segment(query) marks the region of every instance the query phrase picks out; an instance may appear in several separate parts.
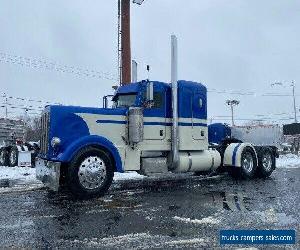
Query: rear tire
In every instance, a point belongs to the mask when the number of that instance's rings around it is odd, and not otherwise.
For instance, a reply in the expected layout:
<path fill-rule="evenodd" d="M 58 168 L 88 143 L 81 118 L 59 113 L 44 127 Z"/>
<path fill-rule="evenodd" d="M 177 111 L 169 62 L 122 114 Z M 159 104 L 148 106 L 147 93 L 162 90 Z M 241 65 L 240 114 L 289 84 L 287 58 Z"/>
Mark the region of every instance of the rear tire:
<path fill-rule="evenodd" d="M 7 148 L 1 148 L 0 151 L 0 166 L 8 166 L 9 164 L 8 157 L 8 153 L 6 149 Z"/>
<path fill-rule="evenodd" d="M 252 179 L 255 175 L 257 167 L 257 161 L 256 156 L 254 150 L 250 147 L 245 147 L 242 153 L 241 158 L 241 177 L 244 179 Z"/>
<path fill-rule="evenodd" d="M 258 161 L 257 176 L 261 178 L 266 178 L 270 176 L 274 170 L 276 165 L 276 161 L 275 156 L 272 151 L 269 147 L 265 147 L 260 150 L 259 149 L 258 157 Z"/>
<path fill-rule="evenodd" d="M 257 161 L 256 156 L 254 151 L 250 146 L 249 148 L 248 146 L 244 148 L 242 153 L 241 156 L 241 167 L 239 167 L 231 166 L 228 171 L 230 175 L 234 178 L 251 179 L 255 176 L 257 168 Z"/>
<path fill-rule="evenodd" d="M 67 170 L 67 182 L 71 192 L 78 198 L 87 198 L 104 195 L 109 188 L 112 182 L 114 174 L 114 170 L 111 159 L 108 153 L 100 149 L 93 147 L 88 147 L 81 150 L 73 159 L 70 163 Z"/>
<path fill-rule="evenodd" d="M 15 146 L 11 148 L 9 152 L 9 156 L 8 158 L 9 162 L 9 166 L 12 167 L 14 167 L 18 165 L 18 151 L 19 153 L 17 146 L 16 148 Z"/>

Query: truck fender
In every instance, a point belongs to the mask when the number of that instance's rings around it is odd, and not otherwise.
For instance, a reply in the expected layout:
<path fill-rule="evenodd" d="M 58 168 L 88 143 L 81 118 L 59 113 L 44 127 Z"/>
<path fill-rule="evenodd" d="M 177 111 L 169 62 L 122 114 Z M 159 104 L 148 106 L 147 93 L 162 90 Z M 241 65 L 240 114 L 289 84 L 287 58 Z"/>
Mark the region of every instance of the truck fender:
<path fill-rule="evenodd" d="M 226 166 L 230 166 L 241 167 L 241 157 L 243 150 L 245 147 L 249 147 L 253 149 L 253 151 L 255 154 L 256 160 L 258 160 L 257 153 L 253 145 L 249 143 L 232 143 L 225 149 L 224 156 L 223 165 Z"/>
<path fill-rule="evenodd" d="M 69 145 L 68 146 L 63 152 L 63 153 L 58 154 L 57 158 L 54 160 L 67 163 L 71 161 L 74 156 L 82 149 L 88 146 L 100 146 L 104 148 L 110 152 L 114 159 L 116 164 L 116 170 L 119 172 L 124 172 L 122 168 L 122 163 L 120 155 L 118 150 L 112 142 L 105 138 L 101 136 L 93 135 L 88 135 L 90 136 L 86 136 L 79 138 L 81 139 L 76 140 Z"/>

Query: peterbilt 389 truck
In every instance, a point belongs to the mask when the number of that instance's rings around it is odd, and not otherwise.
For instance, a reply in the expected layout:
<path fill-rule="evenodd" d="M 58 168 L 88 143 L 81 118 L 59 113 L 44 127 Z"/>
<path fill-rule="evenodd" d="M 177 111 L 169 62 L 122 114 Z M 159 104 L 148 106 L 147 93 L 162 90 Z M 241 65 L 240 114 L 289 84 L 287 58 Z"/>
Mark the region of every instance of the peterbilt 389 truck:
<path fill-rule="evenodd" d="M 113 95 L 113 108 L 92 108 L 68 106 L 47 106 L 42 115 L 42 126 L 41 149 L 39 157 L 36 162 L 37 177 L 53 190 L 58 191 L 60 186 L 65 185 L 76 195 L 81 197 L 102 195 L 107 191 L 113 180 L 114 172 L 136 171 L 142 175 L 163 174 L 168 172 L 179 173 L 193 172 L 199 173 L 216 171 L 221 168 L 229 171 L 232 175 L 247 179 L 257 176 L 266 177 L 270 175 L 275 168 L 275 162 L 276 150 L 269 147 L 258 147 L 246 142 L 226 140 L 217 147 L 210 147 L 208 141 L 207 114 L 207 89 L 203 84 L 191 81 L 177 80 L 177 42 L 176 37 L 172 36 L 172 71 L 171 84 L 157 81 L 144 81 L 132 83 L 119 87 Z"/>

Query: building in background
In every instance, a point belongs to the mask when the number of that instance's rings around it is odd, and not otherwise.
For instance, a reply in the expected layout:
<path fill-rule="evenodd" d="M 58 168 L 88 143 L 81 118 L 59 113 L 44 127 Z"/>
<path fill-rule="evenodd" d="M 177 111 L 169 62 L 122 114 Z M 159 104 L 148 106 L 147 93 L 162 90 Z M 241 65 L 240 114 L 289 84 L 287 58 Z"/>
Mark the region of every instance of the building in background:
<path fill-rule="evenodd" d="M 12 119 L 0 118 L 0 145 L 10 144 L 16 141 L 17 140 L 23 141 L 25 140 L 26 130 L 26 126 L 23 120 L 17 119 Z"/>

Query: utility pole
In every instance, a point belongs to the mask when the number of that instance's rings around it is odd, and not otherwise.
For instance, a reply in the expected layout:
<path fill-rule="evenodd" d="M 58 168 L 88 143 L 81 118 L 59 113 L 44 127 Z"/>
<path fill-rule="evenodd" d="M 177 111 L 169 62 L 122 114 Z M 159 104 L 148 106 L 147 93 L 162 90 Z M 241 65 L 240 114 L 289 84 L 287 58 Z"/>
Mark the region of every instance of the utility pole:
<path fill-rule="evenodd" d="M 239 105 L 240 101 L 236 100 L 228 100 L 227 99 L 226 104 L 230 106 L 231 110 L 231 116 L 232 122 L 232 126 L 235 126 L 234 121 L 234 111 L 233 107 Z"/>
<path fill-rule="evenodd" d="M 131 46 L 130 23 L 130 6 L 131 0 L 118 0 L 118 40 L 119 70 L 120 85 L 124 85 L 130 83 L 132 79 L 131 78 Z M 133 0 L 133 3 L 140 5 L 142 4 L 144 0 Z"/>
<path fill-rule="evenodd" d="M 3 97 L 5 98 L 5 119 L 9 118 L 8 117 L 8 99 L 6 94 L 5 92 Z"/>
<path fill-rule="evenodd" d="M 297 119 L 296 101 L 295 94 L 295 83 L 296 82 L 292 81 L 290 86 L 292 87 L 292 93 L 293 101 L 294 117 L 294 122 L 296 123 L 298 122 Z M 284 82 L 285 83 L 281 82 L 276 82 L 270 85 L 272 86 L 279 85 L 285 87 L 286 87 L 286 83 Z"/>
<path fill-rule="evenodd" d="M 121 0 L 121 84 L 131 83 L 131 48 L 130 27 L 130 0 Z"/>

